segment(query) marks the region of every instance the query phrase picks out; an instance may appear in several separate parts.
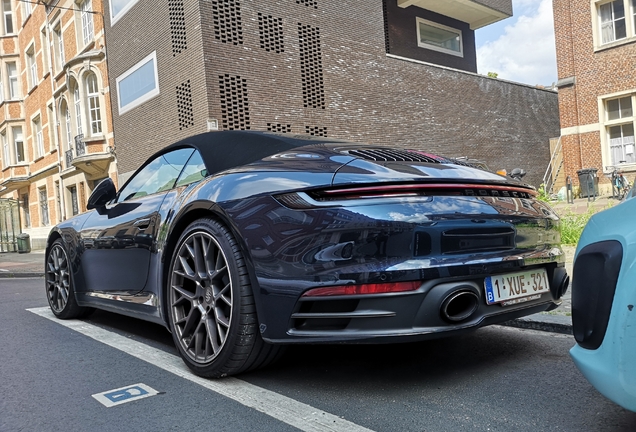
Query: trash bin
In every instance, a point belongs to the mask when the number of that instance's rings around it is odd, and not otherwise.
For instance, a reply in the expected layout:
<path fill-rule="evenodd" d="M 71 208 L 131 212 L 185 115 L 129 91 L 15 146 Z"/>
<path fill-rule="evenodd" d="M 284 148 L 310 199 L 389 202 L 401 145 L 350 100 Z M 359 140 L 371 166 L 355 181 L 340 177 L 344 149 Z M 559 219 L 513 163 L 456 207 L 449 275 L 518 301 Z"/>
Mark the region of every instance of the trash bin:
<path fill-rule="evenodd" d="M 31 245 L 30 238 L 29 234 L 23 233 L 20 234 L 16 236 L 18 251 L 18 253 L 29 253 L 31 250 Z"/>
<path fill-rule="evenodd" d="M 598 169 L 594 168 L 585 168 L 577 171 L 578 178 L 580 186 L 580 197 L 594 197 L 598 196 L 598 182 L 597 173 Z"/>

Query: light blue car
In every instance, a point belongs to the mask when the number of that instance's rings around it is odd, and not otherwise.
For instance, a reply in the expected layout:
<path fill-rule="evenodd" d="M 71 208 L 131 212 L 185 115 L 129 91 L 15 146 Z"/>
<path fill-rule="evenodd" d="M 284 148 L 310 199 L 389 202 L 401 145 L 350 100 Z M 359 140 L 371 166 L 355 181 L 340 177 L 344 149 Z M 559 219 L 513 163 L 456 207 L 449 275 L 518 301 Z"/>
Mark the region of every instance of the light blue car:
<path fill-rule="evenodd" d="M 572 296 L 573 331 L 577 344 L 570 352 L 575 364 L 585 377 L 598 391 L 611 400 L 629 410 L 636 411 L 636 223 L 636 199 L 629 199 L 614 207 L 594 215 L 585 228 L 578 245 L 574 262 Z"/>

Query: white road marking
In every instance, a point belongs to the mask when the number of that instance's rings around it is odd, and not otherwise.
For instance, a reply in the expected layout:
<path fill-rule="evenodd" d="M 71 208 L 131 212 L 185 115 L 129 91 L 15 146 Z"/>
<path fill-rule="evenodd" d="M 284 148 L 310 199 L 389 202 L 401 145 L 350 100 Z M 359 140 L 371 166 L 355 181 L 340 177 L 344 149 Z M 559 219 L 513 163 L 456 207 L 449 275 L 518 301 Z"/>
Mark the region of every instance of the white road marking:
<path fill-rule="evenodd" d="M 373 432 L 368 429 L 334 415 L 274 392 L 231 377 L 218 380 L 212 380 L 199 377 L 193 374 L 179 357 L 79 320 L 59 320 L 52 313 L 48 307 L 26 309 L 29 311 L 52 321 L 151 364 L 175 375 L 195 383 L 248 407 L 255 409 L 280 421 L 307 432 Z"/>

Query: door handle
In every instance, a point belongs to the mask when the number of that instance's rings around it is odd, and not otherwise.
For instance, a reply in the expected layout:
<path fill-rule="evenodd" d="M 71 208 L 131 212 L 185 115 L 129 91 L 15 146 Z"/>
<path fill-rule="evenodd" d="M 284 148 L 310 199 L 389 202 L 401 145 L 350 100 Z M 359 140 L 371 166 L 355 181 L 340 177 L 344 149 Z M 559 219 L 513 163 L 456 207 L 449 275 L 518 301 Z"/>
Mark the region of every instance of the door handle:
<path fill-rule="evenodd" d="M 142 219 L 135 221 L 133 225 L 138 229 L 141 230 L 145 230 L 150 224 L 150 218 L 145 218 L 147 219 Z"/>

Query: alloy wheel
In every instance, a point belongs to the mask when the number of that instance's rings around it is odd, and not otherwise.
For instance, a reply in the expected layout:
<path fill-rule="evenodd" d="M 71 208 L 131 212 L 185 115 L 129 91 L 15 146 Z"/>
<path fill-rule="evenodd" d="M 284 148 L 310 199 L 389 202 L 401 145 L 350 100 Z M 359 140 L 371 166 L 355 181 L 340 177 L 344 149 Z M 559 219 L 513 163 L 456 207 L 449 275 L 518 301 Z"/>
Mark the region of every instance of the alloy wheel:
<path fill-rule="evenodd" d="M 65 249 L 59 244 L 54 244 L 49 253 L 46 262 L 46 275 L 47 295 L 49 303 L 54 312 L 60 314 L 66 306 L 69 299 L 69 295 L 71 283 L 69 268 L 69 261 Z"/>
<path fill-rule="evenodd" d="M 172 318 L 178 342 L 183 350 L 190 359 L 199 364 L 206 364 L 212 361 L 221 351 L 227 339 L 231 324 L 233 303 L 231 279 L 225 254 L 214 237 L 206 232 L 198 231 L 187 237 L 181 244 L 173 259 L 169 297 Z"/>

